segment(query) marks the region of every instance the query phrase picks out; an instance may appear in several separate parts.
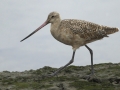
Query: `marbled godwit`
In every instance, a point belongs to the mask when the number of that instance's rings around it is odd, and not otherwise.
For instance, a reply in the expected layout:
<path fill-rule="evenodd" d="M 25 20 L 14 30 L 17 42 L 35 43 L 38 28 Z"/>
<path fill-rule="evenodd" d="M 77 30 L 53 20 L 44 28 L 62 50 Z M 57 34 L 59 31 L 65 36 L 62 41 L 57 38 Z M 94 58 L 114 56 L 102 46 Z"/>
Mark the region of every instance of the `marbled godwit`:
<path fill-rule="evenodd" d="M 118 31 L 118 28 L 114 28 L 105 26 L 103 26 L 93 23 L 82 20 L 69 19 L 61 20 L 59 13 L 55 12 L 51 12 L 48 16 L 47 20 L 39 27 L 34 31 L 22 40 L 21 41 L 21 42 L 29 37 L 35 33 L 46 25 L 50 23 L 51 23 L 51 28 L 50 30 L 53 37 L 57 40 L 65 44 L 72 46 L 73 50 L 72 59 L 64 66 L 58 69 L 55 73 L 51 74 L 51 76 L 54 76 L 55 75 L 60 71 L 72 63 L 73 63 L 76 50 L 77 49 L 81 46 L 85 46 L 89 51 L 91 56 L 91 75 L 94 75 L 93 62 L 93 53 L 92 49 L 91 49 L 85 44 L 90 43 L 94 41 L 99 40 L 105 37 L 108 37 L 108 35 L 114 33 Z"/>

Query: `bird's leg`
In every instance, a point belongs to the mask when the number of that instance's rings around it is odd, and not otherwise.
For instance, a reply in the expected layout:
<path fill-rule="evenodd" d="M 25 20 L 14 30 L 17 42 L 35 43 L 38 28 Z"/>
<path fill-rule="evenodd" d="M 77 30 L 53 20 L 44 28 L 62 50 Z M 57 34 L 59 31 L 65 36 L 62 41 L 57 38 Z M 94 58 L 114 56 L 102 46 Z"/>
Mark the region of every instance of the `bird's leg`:
<path fill-rule="evenodd" d="M 85 47 L 89 50 L 91 57 L 91 74 L 86 78 L 87 80 L 99 83 L 101 82 L 101 80 L 95 76 L 97 75 L 94 74 L 93 61 L 93 53 L 92 49 L 90 49 L 86 44 Z"/>
<path fill-rule="evenodd" d="M 94 74 L 93 61 L 93 53 L 92 49 L 90 49 L 86 44 L 85 47 L 89 50 L 91 57 L 91 74 Z"/>
<path fill-rule="evenodd" d="M 89 50 L 91 57 L 91 73 L 87 79 L 91 79 L 90 78 L 95 76 L 96 77 L 94 73 L 93 62 L 93 53 L 92 49 L 90 49 L 86 44 L 85 47 Z"/>
<path fill-rule="evenodd" d="M 58 73 L 69 65 L 74 62 L 75 51 L 77 50 L 74 50 L 73 53 L 72 58 L 67 64 L 62 67 L 60 67 L 57 71 L 52 74 L 48 75 L 50 76 L 54 76 L 58 74 Z"/>

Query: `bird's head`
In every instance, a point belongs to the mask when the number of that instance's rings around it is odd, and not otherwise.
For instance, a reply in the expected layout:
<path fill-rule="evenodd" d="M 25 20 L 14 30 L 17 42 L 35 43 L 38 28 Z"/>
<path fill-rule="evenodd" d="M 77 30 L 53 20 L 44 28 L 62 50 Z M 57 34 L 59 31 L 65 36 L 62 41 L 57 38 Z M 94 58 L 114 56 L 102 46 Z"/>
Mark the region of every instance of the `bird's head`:
<path fill-rule="evenodd" d="M 50 23 L 53 23 L 57 21 L 58 19 L 59 21 L 59 17 L 60 19 L 59 13 L 55 12 L 51 12 L 48 16 L 47 20 L 40 26 L 34 31 L 30 34 L 20 41 L 21 42 L 28 38 L 35 33 L 45 26 Z"/>
<path fill-rule="evenodd" d="M 53 23 L 58 20 L 59 20 L 60 16 L 59 17 L 59 13 L 55 12 L 51 12 L 48 16 L 47 20 L 45 20 L 49 23 Z"/>

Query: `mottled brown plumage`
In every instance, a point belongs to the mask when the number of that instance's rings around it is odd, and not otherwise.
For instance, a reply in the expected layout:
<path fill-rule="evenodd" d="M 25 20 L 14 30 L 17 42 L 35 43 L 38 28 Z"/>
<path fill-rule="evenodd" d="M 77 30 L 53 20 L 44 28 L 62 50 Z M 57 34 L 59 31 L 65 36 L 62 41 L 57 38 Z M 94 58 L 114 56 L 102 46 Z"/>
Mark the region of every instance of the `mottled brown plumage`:
<path fill-rule="evenodd" d="M 80 38 L 84 39 L 84 44 L 86 44 L 96 40 L 102 39 L 104 37 L 109 37 L 106 35 L 111 34 L 117 32 L 118 30 L 117 28 L 113 28 L 105 26 L 103 26 L 90 22 L 82 20 L 68 19 L 64 19 L 66 20 L 62 20 L 58 29 L 59 30 L 65 32 L 62 30 L 67 30 L 69 32 L 73 31 L 72 32 L 73 37 L 75 35 L 79 35 Z"/>
<path fill-rule="evenodd" d="M 84 45 L 89 51 L 91 55 L 91 75 L 94 75 L 93 62 L 93 51 L 85 44 L 90 43 L 94 41 L 99 40 L 105 37 L 108 37 L 108 35 L 114 33 L 118 31 L 118 28 L 114 28 L 100 25 L 90 22 L 82 20 L 70 19 L 61 20 L 59 13 L 55 12 L 51 12 L 48 16 L 47 20 L 39 27 L 34 31 L 22 40 L 20 41 L 22 41 L 26 39 L 35 33 L 49 23 L 51 23 L 51 28 L 50 30 L 53 37 L 57 40 L 65 44 L 69 45 L 73 47 L 73 52 L 72 59 L 64 66 L 58 69 L 55 73 L 51 74 L 51 76 L 54 76 L 55 75 L 60 71 L 72 63 L 73 63 L 74 59 L 75 52 L 79 47 Z"/>
<path fill-rule="evenodd" d="M 102 39 L 104 37 L 109 37 L 106 35 L 111 34 L 118 31 L 118 29 L 117 28 L 113 28 L 105 26 L 100 25 L 90 22 L 82 20 L 70 19 L 61 20 L 60 17 L 60 16 L 57 12 L 53 12 L 49 14 L 47 21 L 51 23 L 51 32 L 54 38 L 63 43 L 69 45 L 71 45 L 73 48 L 75 50 L 81 46 L 82 46 L 88 43 L 98 40 Z"/>

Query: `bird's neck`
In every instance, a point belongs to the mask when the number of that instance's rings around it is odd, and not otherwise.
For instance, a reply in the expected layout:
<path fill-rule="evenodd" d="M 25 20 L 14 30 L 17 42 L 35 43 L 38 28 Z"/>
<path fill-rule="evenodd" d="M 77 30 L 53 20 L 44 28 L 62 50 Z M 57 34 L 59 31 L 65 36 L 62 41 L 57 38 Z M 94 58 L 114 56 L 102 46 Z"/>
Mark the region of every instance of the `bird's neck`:
<path fill-rule="evenodd" d="M 53 23 L 51 23 L 51 30 L 50 30 L 52 35 L 56 40 L 59 34 L 58 32 L 61 21 L 61 19 L 59 19 L 57 20 Z"/>

